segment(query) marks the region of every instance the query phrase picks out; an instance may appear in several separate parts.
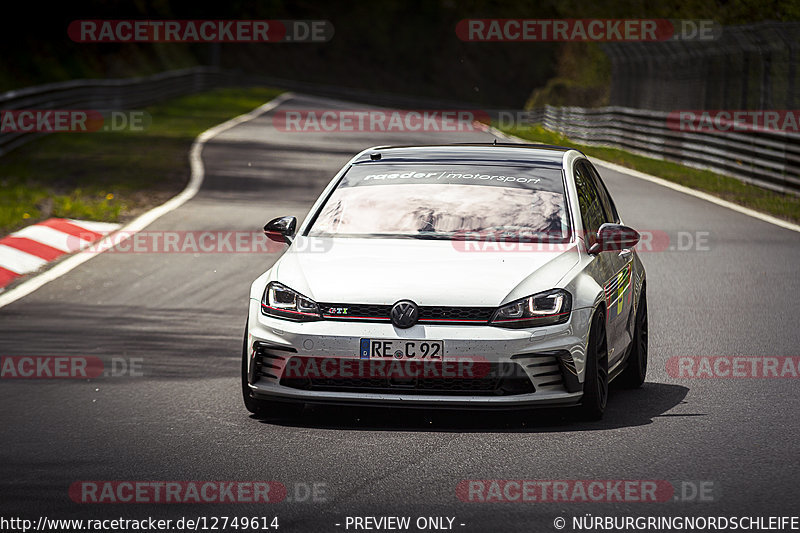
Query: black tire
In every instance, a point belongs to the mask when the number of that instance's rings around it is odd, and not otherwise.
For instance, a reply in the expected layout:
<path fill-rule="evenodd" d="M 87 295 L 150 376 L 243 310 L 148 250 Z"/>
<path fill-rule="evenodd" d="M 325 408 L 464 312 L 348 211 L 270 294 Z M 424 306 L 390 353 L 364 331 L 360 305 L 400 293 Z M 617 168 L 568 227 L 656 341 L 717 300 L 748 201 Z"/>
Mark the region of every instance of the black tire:
<path fill-rule="evenodd" d="M 635 319 L 634 333 L 632 342 L 633 344 L 628 359 L 627 366 L 618 379 L 620 385 L 625 388 L 640 388 L 645 381 L 648 361 L 648 325 L 646 293 L 643 286 Z"/>
<path fill-rule="evenodd" d="M 248 356 L 247 335 L 248 327 L 246 323 L 243 344 L 243 349 L 241 375 L 243 401 L 247 411 L 258 417 L 283 418 L 290 418 L 298 416 L 303 413 L 304 405 L 301 403 L 291 403 L 256 399 L 252 397 L 249 389 L 248 382 L 247 360 Z"/>
<path fill-rule="evenodd" d="M 608 381 L 608 360 L 607 341 L 605 327 L 605 313 L 601 309 L 594 314 L 591 326 L 587 350 L 583 397 L 580 409 L 582 418 L 589 420 L 598 420 L 602 418 L 606 407 L 609 392 Z"/>

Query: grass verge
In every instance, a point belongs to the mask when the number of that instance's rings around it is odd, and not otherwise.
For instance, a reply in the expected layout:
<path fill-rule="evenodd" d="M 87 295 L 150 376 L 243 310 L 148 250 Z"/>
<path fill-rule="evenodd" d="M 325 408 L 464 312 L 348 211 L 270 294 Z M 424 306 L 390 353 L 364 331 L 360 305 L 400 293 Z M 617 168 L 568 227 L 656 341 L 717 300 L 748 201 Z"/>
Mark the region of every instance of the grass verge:
<path fill-rule="evenodd" d="M 265 88 L 224 88 L 177 98 L 146 108 L 152 119 L 148 128 L 142 131 L 51 134 L 28 143 L 0 158 L 0 236 L 48 217 L 64 217 L 107 222 L 123 222 L 156 205 L 162 203 L 182 190 L 188 181 L 190 173 L 188 152 L 195 137 L 208 128 L 251 110 L 280 94 L 281 90 Z"/>
<path fill-rule="evenodd" d="M 710 171 L 691 168 L 673 162 L 654 159 L 624 151 L 616 148 L 583 145 L 571 141 L 566 137 L 537 125 L 532 126 L 501 128 L 503 132 L 528 140 L 574 148 L 589 156 L 611 162 L 698 190 L 711 194 L 731 202 L 795 223 L 800 222 L 800 196 L 786 195 L 744 183 L 734 178 L 718 174 Z"/>

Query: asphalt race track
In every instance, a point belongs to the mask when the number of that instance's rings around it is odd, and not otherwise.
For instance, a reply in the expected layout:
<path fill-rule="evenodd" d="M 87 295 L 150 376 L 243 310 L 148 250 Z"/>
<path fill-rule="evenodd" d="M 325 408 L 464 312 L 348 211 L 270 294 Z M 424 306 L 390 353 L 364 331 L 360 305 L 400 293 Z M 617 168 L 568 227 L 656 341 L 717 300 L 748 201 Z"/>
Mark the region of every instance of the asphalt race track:
<path fill-rule="evenodd" d="M 104 253 L 24 298 L 0 309 L 0 356 L 75 355 L 140 362 L 144 376 L 103 377 L 89 380 L 0 380 L 0 516 L 59 518 L 221 516 L 278 516 L 281 531 L 345 531 L 346 516 L 451 516 L 458 531 L 554 531 L 554 518 L 584 515 L 783 515 L 796 511 L 800 398 L 797 379 L 688 379 L 669 376 L 666 361 L 675 356 L 799 356 L 800 334 L 796 309 L 800 287 L 800 235 L 665 187 L 599 167 L 627 225 L 668 234 L 673 248 L 641 254 L 647 270 L 650 317 L 650 366 L 646 385 L 637 391 L 613 390 L 604 421 L 583 423 L 567 411 L 504 414 L 322 408 L 308 408 L 301 418 L 260 420 L 250 417 L 240 401 L 239 369 L 249 283 L 277 259 L 277 253 Z M 258 231 L 266 221 L 280 215 L 304 216 L 329 178 L 355 153 L 370 145 L 491 141 L 490 134 L 290 133 L 275 131 L 271 112 L 219 135 L 203 148 L 206 178 L 199 195 L 146 229 Z M 455 492 L 460 481 L 474 479 L 591 480 L 667 480 L 675 487 L 707 487 L 704 501 L 633 502 L 487 503 L 460 501 Z M 69 499 L 69 485 L 80 480 L 276 480 L 288 487 L 288 500 L 268 505 L 228 504 L 78 504 Z M 354 108 L 351 104 L 296 95 L 278 109 Z M 317 482 L 326 492 L 306 499 L 304 488 Z"/>

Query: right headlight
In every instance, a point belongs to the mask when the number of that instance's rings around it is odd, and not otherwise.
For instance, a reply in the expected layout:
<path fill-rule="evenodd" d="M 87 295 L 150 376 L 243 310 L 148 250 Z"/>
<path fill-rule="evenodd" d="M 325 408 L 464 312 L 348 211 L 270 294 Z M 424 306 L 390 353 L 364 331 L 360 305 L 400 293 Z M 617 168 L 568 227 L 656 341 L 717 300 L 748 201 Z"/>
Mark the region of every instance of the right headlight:
<path fill-rule="evenodd" d="M 319 307 L 316 302 L 308 298 L 278 282 L 270 282 L 267 286 L 262 298 L 261 307 L 262 313 L 267 315 L 297 321 L 309 321 L 321 319 Z"/>
<path fill-rule="evenodd" d="M 490 324 L 508 328 L 525 328 L 549 325 L 560 324 L 568 321 L 571 310 L 572 299 L 570 293 L 562 289 L 554 289 L 514 301 L 498 308 L 491 319 Z"/>

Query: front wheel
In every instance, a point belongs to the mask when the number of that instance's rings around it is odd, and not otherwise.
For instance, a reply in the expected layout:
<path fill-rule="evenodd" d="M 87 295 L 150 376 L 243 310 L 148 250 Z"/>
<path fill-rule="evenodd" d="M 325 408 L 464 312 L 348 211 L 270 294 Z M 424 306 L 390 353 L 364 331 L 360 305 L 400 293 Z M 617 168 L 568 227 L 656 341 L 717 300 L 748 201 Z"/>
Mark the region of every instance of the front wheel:
<path fill-rule="evenodd" d="M 635 321 L 631 352 L 628 358 L 627 366 L 623 372 L 619 377 L 619 381 L 622 386 L 626 388 L 637 388 L 641 387 L 645 380 L 648 360 L 648 329 L 647 306 L 645 289 L 643 286 L 638 306 Z"/>
<path fill-rule="evenodd" d="M 600 310 L 595 313 L 590 329 L 589 340 L 587 344 L 586 365 L 584 380 L 584 389 L 581 410 L 582 417 L 588 420 L 598 420 L 602 418 L 606 407 L 608 395 L 608 360 L 607 343 L 605 327 L 605 313 Z"/>

